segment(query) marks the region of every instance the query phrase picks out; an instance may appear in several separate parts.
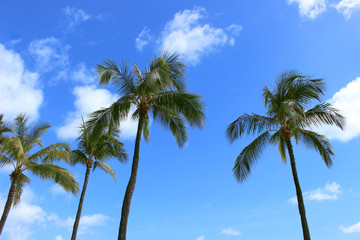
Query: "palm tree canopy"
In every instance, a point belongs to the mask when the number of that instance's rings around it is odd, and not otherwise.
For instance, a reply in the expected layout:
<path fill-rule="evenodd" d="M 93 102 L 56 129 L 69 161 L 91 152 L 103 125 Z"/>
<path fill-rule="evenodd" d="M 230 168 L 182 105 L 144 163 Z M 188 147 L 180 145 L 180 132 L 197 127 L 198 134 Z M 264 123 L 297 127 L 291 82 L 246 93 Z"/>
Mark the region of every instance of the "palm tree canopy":
<path fill-rule="evenodd" d="M 186 123 L 200 128 L 204 128 L 204 108 L 199 95 L 193 94 L 186 92 L 185 84 L 183 80 L 185 67 L 181 62 L 178 54 L 163 53 L 152 60 L 148 68 L 141 72 L 135 62 L 133 69 L 129 71 L 129 67 L 125 62 L 120 66 L 110 60 L 104 61 L 103 65 L 98 65 L 97 70 L 99 77 L 99 84 L 104 85 L 111 84 L 122 96 L 108 108 L 104 108 L 93 113 L 90 118 L 89 125 L 95 131 L 102 131 L 103 126 L 110 126 L 110 129 L 115 128 L 127 117 L 132 107 L 136 108 L 131 118 L 138 120 L 141 114 L 144 114 L 145 122 L 143 129 L 143 138 L 148 141 L 150 136 L 149 131 L 150 118 L 148 113 L 151 113 L 155 121 L 159 120 L 162 125 L 169 129 L 180 147 L 183 146 L 187 139 Z"/>
<path fill-rule="evenodd" d="M 251 167 L 259 158 L 267 145 L 271 144 L 277 146 L 282 160 L 286 163 L 286 148 L 285 137 L 294 137 L 297 143 L 302 142 L 305 146 L 318 152 L 327 166 L 331 167 L 334 154 L 331 145 L 326 137 L 311 130 L 309 130 L 322 124 L 333 125 L 343 129 L 345 125 L 345 118 L 329 103 L 320 103 L 321 98 L 324 94 L 324 83 L 323 79 L 314 79 L 309 76 L 302 75 L 294 70 L 282 72 L 278 77 L 274 89 L 271 91 L 265 86 L 263 90 L 263 97 L 266 110 L 266 116 L 254 114 L 244 114 L 231 123 L 227 128 L 226 133 L 228 139 L 231 143 L 238 138 L 245 134 L 259 134 L 259 136 L 243 149 L 235 161 L 235 165 L 233 171 L 238 181 L 244 181 L 251 172 Z M 320 102 L 310 109 L 307 109 L 314 100 Z"/>
<path fill-rule="evenodd" d="M 68 161 L 70 156 L 70 146 L 64 143 L 55 143 L 43 148 L 41 138 L 46 131 L 50 128 L 50 125 L 44 122 L 40 122 L 30 125 L 30 119 L 27 115 L 19 114 L 14 120 L 14 122 L 11 127 L 14 132 L 4 139 L 3 143 L 3 147 L 0 152 L 0 166 L 8 165 L 12 165 L 14 169 L 10 176 L 17 181 L 16 186 L 16 192 L 14 200 L 14 205 L 18 203 L 25 184 L 30 184 L 30 179 L 23 173 L 27 170 L 45 180 L 51 180 L 62 186 L 65 190 L 76 194 L 79 189 L 78 184 L 71 173 L 70 173 L 65 169 L 52 163 L 59 160 Z"/>
<path fill-rule="evenodd" d="M 109 129 L 103 128 L 103 131 L 89 131 L 89 128 L 86 127 L 86 123 L 82 119 L 82 124 L 80 127 L 80 135 L 78 138 L 78 149 L 73 151 L 72 152 L 70 162 L 72 164 L 82 164 L 93 169 L 100 168 L 111 175 L 115 180 L 115 172 L 108 164 L 104 162 L 112 158 L 114 158 L 122 162 L 127 161 L 127 155 L 122 143 L 118 140 L 119 136 L 119 131 L 113 128 L 110 133 Z"/>

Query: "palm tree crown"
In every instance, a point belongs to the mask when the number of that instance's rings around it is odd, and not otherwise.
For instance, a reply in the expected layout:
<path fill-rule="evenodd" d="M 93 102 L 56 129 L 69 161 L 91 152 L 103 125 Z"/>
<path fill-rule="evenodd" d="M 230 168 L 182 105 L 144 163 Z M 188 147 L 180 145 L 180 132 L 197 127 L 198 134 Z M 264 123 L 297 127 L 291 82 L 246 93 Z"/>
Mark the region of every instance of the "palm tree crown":
<path fill-rule="evenodd" d="M 120 66 L 109 60 L 105 61 L 103 65 L 98 65 L 97 69 L 99 76 L 99 84 L 104 85 L 111 84 L 122 96 L 109 107 L 97 111 L 93 114 L 89 124 L 95 132 L 102 128 L 100 126 L 108 125 L 110 129 L 116 128 L 120 122 L 127 117 L 132 107 L 135 109 L 132 118 L 138 121 L 137 136 L 136 134 L 134 153 L 130 179 L 125 193 L 120 224 L 118 239 L 126 240 L 126 232 L 131 200 L 135 188 L 139 159 L 140 141 L 143 136 L 146 141 L 149 141 L 150 133 L 149 134 L 150 114 L 155 121 L 159 121 L 165 128 L 169 129 L 181 148 L 187 140 L 187 128 L 186 123 L 196 127 L 202 128 L 204 125 L 204 119 L 203 104 L 200 99 L 200 96 L 186 92 L 185 88 L 185 84 L 183 80 L 185 67 L 181 62 L 177 54 L 164 53 L 154 58 L 148 67 L 142 72 L 135 63 L 131 72 L 128 66 L 125 62 Z"/>
<path fill-rule="evenodd" d="M 307 110 L 310 104 L 314 100 L 320 102 L 320 98 L 324 93 L 324 84 L 322 79 L 313 79 L 309 76 L 305 76 L 295 71 L 285 71 L 277 78 L 275 87 L 272 92 L 265 86 L 263 90 L 263 97 L 267 115 L 263 116 L 255 114 L 243 114 L 229 125 L 226 131 L 227 137 L 231 143 L 238 138 L 245 134 L 259 134 L 259 136 L 243 149 L 236 159 L 233 171 L 236 178 L 239 182 L 244 181 L 251 172 L 251 168 L 261 155 L 267 145 L 273 145 L 277 146 L 283 162 L 287 162 L 286 151 L 287 151 L 290 159 L 292 172 L 297 195 L 298 205 L 303 231 L 304 240 L 310 240 L 310 232 L 307 223 L 303 198 L 297 173 L 291 138 L 294 137 L 296 143 L 300 142 L 304 143 L 306 147 L 317 151 L 327 166 L 331 167 L 333 163 L 332 159 L 334 155 L 331 145 L 326 137 L 311 130 L 321 124 L 334 125 L 342 129 L 345 124 L 345 118 L 329 103 L 319 103 L 313 107 Z"/>
<path fill-rule="evenodd" d="M 119 135 L 117 130 L 110 132 L 105 130 L 96 132 L 92 131 L 90 133 L 86 127 L 86 123 L 82 119 L 82 124 L 80 128 L 80 135 L 78 139 L 78 149 L 73 151 L 72 152 L 70 163 L 73 164 L 81 164 L 86 166 L 86 170 L 84 183 L 82 191 L 80 198 L 79 203 L 77 214 L 74 223 L 73 230 L 71 239 L 74 240 L 76 239 L 78 227 L 79 226 L 82 208 L 90 174 L 91 169 L 101 168 L 103 170 L 116 180 L 115 176 L 115 172 L 105 161 L 109 160 L 110 158 L 114 158 L 122 162 L 127 159 L 127 155 L 123 147 L 123 143 L 118 140 Z"/>
<path fill-rule="evenodd" d="M 70 154 L 68 145 L 64 143 L 55 143 L 43 148 L 41 137 L 51 126 L 43 121 L 32 125 L 29 124 L 30 118 L 21 114 L 15 118 L 12 128 L 14 132 L 3 140 L 3 147 L 0 152 L 0 162 L 1 166 L 10 165 L 14 168 L 10 175 L 11 185 L 8 197 L 0 223 L 0 235 L 3 228 L 7 216 L 10 210 L 11 205 L 19 203 L 21 195 L 26 184 L 30 184 L 30 179 L 24 173 L 28 170 L 33 174 L 45 180 L 51 180 L 62 186 L 65 190 L 76 194 L 79 189 L 78 184 L 71 173 L 70 173 L 65 169 L 52 163 L 55 161 L 62 160 L 68 161 Z M 41 148 L 38 150 L 33 150 L 37 147 Z"/>

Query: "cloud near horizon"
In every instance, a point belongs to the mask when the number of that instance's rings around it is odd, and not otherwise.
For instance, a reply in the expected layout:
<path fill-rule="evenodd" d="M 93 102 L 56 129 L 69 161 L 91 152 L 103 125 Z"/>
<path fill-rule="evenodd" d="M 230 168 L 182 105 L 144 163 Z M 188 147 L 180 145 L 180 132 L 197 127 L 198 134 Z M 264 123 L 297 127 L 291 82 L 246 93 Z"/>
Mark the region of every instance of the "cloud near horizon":
<path fill-rule="evenodd" d="M 331 182 L 333 183 L 326 183 L 326 184 L 323 188 L 319 188 L 312 191 L 307 191 L 303 193 L 303 196 L 304 200 L 309 201 L 314 201 L 333 200 L 337 200 L 340 193 L 341 193 L 340 186 L 340 185 L 335 182 Z M 289 202 L 293 204 L 297 204 L 297 198 L 296 196 L 289 199 Z"/>

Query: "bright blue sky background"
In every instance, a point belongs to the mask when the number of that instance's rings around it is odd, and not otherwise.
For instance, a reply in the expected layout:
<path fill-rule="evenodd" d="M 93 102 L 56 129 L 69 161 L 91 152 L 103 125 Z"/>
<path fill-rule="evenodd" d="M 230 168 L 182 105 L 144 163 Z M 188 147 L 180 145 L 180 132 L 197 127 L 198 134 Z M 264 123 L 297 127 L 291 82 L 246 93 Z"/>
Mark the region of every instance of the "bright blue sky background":
<path fill-rule="evenodd" d="M 323 128 L 319 130 L 330 137 L 336 156 L 333 168 L 329 170 L 317 155 L 301 146 L 294 147 L 300 181 L 304 194 L 308 220 L 313 239 L 342 240 L 360 240 L 360 195 L 359 178 L 360 92 L 360 4 L 359 0 L 196 1 L 27 1 L 0 1 L 0 110 L 9 121 L 20 112 L 28 112 L 35 119 L 49 122 L 53 127 L 44 138 L 46 145 L 58 141 L 67 141 L 75 147 L 76 129 L 80 116 L 110 104 L 117 96 L 111 89 L 99 87 L 93 68 L 105 58 L 120 62 L 124 60 L 145 67 L 158 50 L 165 49 L 179 51 L 188 66 L 186 77 L 189 91 L 202 95 L 206 106 L 206 126 L 203 131 L 191 129 L 188 145 L 179 150 L 172 136 L 156 123 L 151 124 L 151 144 L 142 143 L 138 179 L 132 203 L 128 229 L 128 240 L 227 240 L 254 239 L 301 240 L 302 236 L 297 206 L 291 199 L 296 195 L 289 165 L 284 165 L 275 149 L 269 148 L 253 169 L 252 174 L 246 182 L 238 184 L 231 173 L 236 156 L 254 137 L 245 137 L 231 145 L 227 141 L 224 133 L 227 125 L 243 113 L 264 113 L 261 92 L 263 86 L 273 86 L 275 76 L 285 69 L 297 69 L 303 73 L 327 79 L 327 94 L 323 100 L 333 102 L 349 120 L 346 132 Z M 12 209 L 5 227 L 3 239 L 15 240 L 69 240 L 79 198 L 64 192 L 56 185 L 33 178 L 17 208 Z M 130 162 L 124 165 L 116 162 L 109 162 L 117 172 L 117 183 L 99 170 L 91 174 L 83 210 L 78 239 L 116 239 L 123 195 L 130 173 Z M 131 158 L 134 144 L 135 124 L 128 120 L 122 127 L 122 137 Z M 0 169 L 0 202 L 3 207 L 9 186 L 9 169 Z M 85 170 L 79 166 L 70 168 L 82 186 Z"/>

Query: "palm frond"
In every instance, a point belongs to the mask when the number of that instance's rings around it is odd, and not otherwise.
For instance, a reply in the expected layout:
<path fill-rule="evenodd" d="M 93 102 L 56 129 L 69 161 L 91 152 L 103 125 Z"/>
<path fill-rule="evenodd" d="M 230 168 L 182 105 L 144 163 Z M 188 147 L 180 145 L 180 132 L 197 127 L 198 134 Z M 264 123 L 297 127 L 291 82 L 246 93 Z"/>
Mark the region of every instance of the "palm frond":
<path fill-rule="evenodd" d="M 110 176 L 116 181 L 116 174 L 114 170 L 106 163 L 101 161 L 95 161 L 94 164 L 93 170 L 97 169 L 95 168 L 100 168 L 107 173 L 111 175 Z"/>
<path fill-rule="evenodd" d="M 52 163 L 55 161 L 63 161 L 67 162 L 69 161 L 70 153 L 70 147 L 68 144 L 64 143 L 55 143 L 41 149 L 30 156 L 28 158 L 29 161 L 33 161 L 38 163 L 42 162 L 43 163 Z"/>
<path fill-rule="evenodd" d="M 272 135 L 269 141 L 272 144 L 278 146 L 278 148 L 281 158 L 284 164 L 285 163 L 287 162 L 286 152 L 287 154 L 287 146 L 285 140 L 281 135 L 280 131 L 278 131 Z"/>
<path fill-rule="evenodd" d="M 237 181 L 241 182 L 245 180 L 251 172 L 251 166 L 254 165 L 265 149 L 265 148 L 269 142 L 269 140 L 271 136 L 268 131 L 267 131 L 262 134 L 258 136 L 258 137 L 242 150 L 240 154 L 237 158 L 234 165 L 233 172 L 237 180 Z"/>
<path fill-rule="evenodd" d="M 73 176 L 74 175 L 66 170 L 66 169 L 54 164 L 39 164 L 32 162 L 27 163 L 27 168 L 35 175 L 45 180 L 51 180 L 57 183 L 63 187 L 66 191 L 71 192 L 76 195 L 79 189 L 78 183 Z"/>
<path fill-rule="evenodd" d="M 22 173 L 20 173 L 16 181 L 15 195 L 14 198 L 13 206 L 15 206 L 20 202 L 20 198 L 23 192 L 24 188 L 26 184 L 30 184 L 31 180 L 25 175 Z"/>
<path fill-rule="evenodd" d="M 83 152 L 79 150 L 73 150 L 71 153 L 69 163 L 71 165 L 81 164 L 85 166 L 86 166 L 88 159 L 87 155 Z"/>
<path fill-rule="evenodd" d="M 205 117 L 204 110 L 204 106 L 199 95 L 189 93 L 174 91 L 169 91 L 157 95 L 151 102 L 152 105 L 158 107 L 156 108 L 161 108 L 166 109 L 175 113 L 183 116 L 190 125 L 200 128 L 204 128 L 204 121 Z"/>
<path fill-rule="evenodd" d="M 319 153 L 327 167 L 331 167 L 333 163 L 332 159 L 333 159 L 334 154 L 332 150 L 332 146 L 331 145 L 326 137 L 322 135 L 309 130 L 307 130 L 298 128 L 293 130 L 293 133 L 297 141 L 301 141 L 304 145 L 310 149 L 314 149 L 315 150 Z"/>
<path fill-rule="evenodd" d="M 243 114 L 229 125 L 226 130 L 226 135 L 230 143 L 242 136 L 244 134 L 251 134 L 260 133 L 264 131 L 270 130 L 277 127 L 278 125 L 277 121 L 274 119 L 268 117 L 255 114 L 247 115 L 249 114 Z"/>

